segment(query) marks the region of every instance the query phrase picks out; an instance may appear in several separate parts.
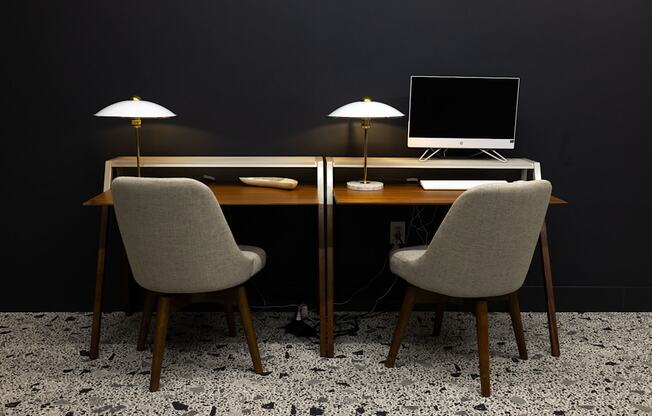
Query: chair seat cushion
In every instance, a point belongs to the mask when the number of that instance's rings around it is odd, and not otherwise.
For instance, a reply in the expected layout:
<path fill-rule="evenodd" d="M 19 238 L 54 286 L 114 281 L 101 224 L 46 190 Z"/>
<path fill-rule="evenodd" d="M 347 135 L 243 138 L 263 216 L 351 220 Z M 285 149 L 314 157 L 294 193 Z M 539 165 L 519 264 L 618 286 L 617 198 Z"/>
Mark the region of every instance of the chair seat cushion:
<path fill-rule="evenodd" d="M 421 246 L 414 246 L 402 248 L 394 250 L 390 253 L 390 268 L 393 273 L 409 281 L 411 276 L 416 272 L 416 266 L 417 262 L 423 255 L 426 252 L 427 246 L 423 245 Z"/>
<path fill-rule="evenodd" d="M 244 255 L 249 259 L 253 260 L 253 269 L 251 275 L 252 276 L 261 270 L 265 266 L 266 262 L 266 255 L 265 251 L 261 248 L 253 246 L 243 245 L 238 246 Z"/>

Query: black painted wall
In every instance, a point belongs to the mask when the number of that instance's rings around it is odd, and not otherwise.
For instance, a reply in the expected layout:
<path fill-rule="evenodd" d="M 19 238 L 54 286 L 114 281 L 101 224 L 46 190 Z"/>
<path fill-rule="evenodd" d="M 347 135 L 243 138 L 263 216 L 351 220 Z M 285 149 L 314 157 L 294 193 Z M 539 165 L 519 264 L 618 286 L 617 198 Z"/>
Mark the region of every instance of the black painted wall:
<path fill-rule="evenodd" d="M 133 153 L 133 135 L 125 121 L 92 117 L 101 107 L 136 94 L 172 109 L 179 117 L 161 122 L 144 121 L 143 153 L 153 155 L 360 155 L 361 143 L 358 126 L 325 117 L 333 109 L 367 94 L 407 112 L 409 76 L 413 74 L 513 75 L 522 77 L 517 146 L 507 154 L 541 160 L 544 176 L 553 182 L 554 193 L 571 201 L 569 206 L 551 209 L 549 220 L 558 303 L 562 310 L 652 310 L 652 284 L 649 278 L 650 192 L 652 65 L 652 3 L 646 0 L 614 1 L 377 1 L 232 1 L 49 2 L 24 1 L 5 6 L 3 60 L 5 109 L 2 124 L 2 230 L 4 245 L 0 310 L 89 310 L 92 301 L 98 213 L 80 203 L 101 190 L 104 159 Z M 267 247 L 270 258 L 269 270 L 254 281 L 268 304 L 314 302 L 314 210 L 245 208 L 229 210 L 236 238 Z M 389 220 L 410 219 L 411 209 L 337 210 L 337 300 L 344 300 L 379 271 L 385 258 Z M 417 156 L 420 150 L 406 148 L 406 119 L 377 124 L 372 131 L 370 155 Z M 385 270 L 369 289 L 341 308 L 366 310 L 390 285 L 393 277 Z M 535 261 L 523 293 L 525 310 L 542 306 L 539 264 Z M 114 240 L 109 261 L 107 309 L 121 307 L 117 286 L 118 257 Z M 398 286 L 379 305 L 395 309 L 400 292 Z M 252 303 L 264 303 L 252 286 Z"/>

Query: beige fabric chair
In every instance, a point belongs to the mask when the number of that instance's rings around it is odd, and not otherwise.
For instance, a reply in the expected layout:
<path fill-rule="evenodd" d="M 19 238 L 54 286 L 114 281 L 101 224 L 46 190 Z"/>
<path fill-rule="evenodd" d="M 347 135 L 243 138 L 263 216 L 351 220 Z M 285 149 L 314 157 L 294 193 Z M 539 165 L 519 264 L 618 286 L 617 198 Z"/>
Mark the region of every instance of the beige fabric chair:
<path fill-rule="evenodd" d="M 393 368 L 403 334 L 414 303 L 438 303 L 435 321 L 435 334 L 439 334 L 444 305 L 449 298 L 464 298 L 467 304 L 473 304 L 477 323 L 482 395 L 490 396 L 488 343 L 487 299 L 502 297 L 509 301 L 511 317 L 521 358 L 527 358 L 518 302 L 517 292 L 524 282 L 544 220 L 551 194 L 551 184 L 547 181 L 520 181 L 512 183 L 477 186 L 466 191 L 455 201 L 429 245 L 401 249 L 392 253 L 390 259 L 390 269 L 408 283 L 399 320 L 386 364 Z"/>
<path fill-rule="evenodd" d="M 147 290 L 145 310 L 138 343 L 139 349 L 144 348 L 151 312 L 158 296 L 157 325 L 150 384 L 150 391 L 158 390 L 166 335 L 168 318 L 171 310 L 196 301 L 215 301 L 225 304 L 228 316 L 232 306 L 237 301 L 256 373 L 263 372 L 245 290 L 242 284 L 264 267 L 266 259 L 265 252 L 257 247 L 237 245 L 215 196 L 209 188 L 196 180 L 183 178 L 152 178 L 118 177 L 112 183 L 111 187 L 117 221 L 136 283 Z M 232 317 L 229 321 L 229 328 L 232 333 Z"/>

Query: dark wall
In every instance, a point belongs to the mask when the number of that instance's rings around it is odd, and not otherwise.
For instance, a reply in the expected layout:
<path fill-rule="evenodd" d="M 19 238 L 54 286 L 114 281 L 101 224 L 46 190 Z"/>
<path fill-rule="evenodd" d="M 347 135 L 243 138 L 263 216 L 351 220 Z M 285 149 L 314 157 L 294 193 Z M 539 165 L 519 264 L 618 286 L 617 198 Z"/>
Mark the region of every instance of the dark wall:
<path fill-rule="evenodd" d="M 179 117 L 161 122 L 144 121 L 143 153 L 153 155 L 360 155 L 362 146 L 357 125 L 326 118 L 331 110 L 366 94 L 407 112 L 409 78 L 410 74 L 511 75 L 522 77 L 517 148 L 504 154 L 538 159 L 556 194 L 571 201 L 569 206 L 553 208 L 548 216 L 559 307 L 566 310 L 652 310 L 649 262 L 651 219 L 650 184 L 652 68 L 652 4 L 648 1 L 433 1 L 234 1 L 46 2 L 13 2 L 5 11 L 4 81 L 3 100 L 8 106 L 2 122 L 2 228 L 4 247 L 0 310 L 89 310 L 95 269 L 98 211 L 80 206 L 83 201 L 101 190 L 104 159 L 133 153 L 133 135 L 125 121 L 92 117 L 100 108 L 136 94 L 172 109 Z M 231 215 L 237 237 L 268 245 L 271 269 L 255 282 L 269 304 L 314 300 L 313 210 L 233 209 Z M 410 219 L 411 210 L 379 209 L 338 211 L 337 238 L 338 298 L 345 299 L 374 275 L 384 262 L 389 219 Z M 417 156 L 420 150 L 406 148 L 406 119 L 377 124 L 372 131 L 370 155 Z M 348 304 L 348 308 L 366 309 L 393 281 L 386 271 L 369 289 Z M 117 255 L 110 257 L 107 308 L 119 307 L 115 282 Z M 525 308 L 541 308 L 541 292 L 536 287 L 524 289 Z M 539 286 L 539 267 L 536 261 L 526 285 Z M 383 305 L 393 307 L 398 296 L 396 288 Z"/>

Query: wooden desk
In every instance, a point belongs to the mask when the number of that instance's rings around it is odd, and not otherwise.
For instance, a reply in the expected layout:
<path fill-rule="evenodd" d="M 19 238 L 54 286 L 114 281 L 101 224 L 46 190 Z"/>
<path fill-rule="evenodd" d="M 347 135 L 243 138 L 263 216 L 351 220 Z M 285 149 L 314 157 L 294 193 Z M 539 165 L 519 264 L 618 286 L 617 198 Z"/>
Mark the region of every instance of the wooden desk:
<path fill-rule="evenodd" d="M 332 328 L 328 329 L 328 323 L 334 321 L 326 315 L 326 273 L 324 191 L 324 170 L 322 157 L 141 157 L 141 168 L 191 167 L 232 168 L 306 168 L 315 169 L 315 184 L 300 184 L 293 191 L 236 184 L 209 184 L 221 205 L 227 206 L 260 205 L 313 205 L 317 207 L 318 245 L 318 277 L 320 320 L 320 355 L 326 356 L 327 351 L 334 348 L 328 345 L 327 333 L 332 333 Z M 104 192 L 84 202 L 84 206 L 100 208 L 100 225 L 92 325 L 89 357 L 94 360 L 99 354 L 106 248 L 109 220 L 109 211 L 113 204 L 110 184 L 118 169 L 136 167 L 135 157 L 120 157 L 106 161 L 104 176 Z M 131 271 L 124 255 L 125 279 L 127 283 L 131 281 Z"/>
<path fill-rule="evenodd" d="M 335 203 L 339 205 L 450 205 L 464 192 L 460 190 L 423 190 L 421 186 L 416 184 L 385 184 L 383 189 L 376 191 L 357 191 L 348 189 L 345 185 L 334 185 L 334 195 Z M 567 202 L 555 196 L 551 196 L 550 205 L 557 205 L 566 204 Z"/>
<path fill-rule="evenodd" d="M 339 168 L 363 168 L 363 158 L 326 158 L 326 292 L 327 308 L 329 312 L 324 315 L 329 319 L 334 319 L 334 306 L 333 285 L 334 275 L 333 266 L 334 262 L 333 243 L 333 205 L 357 205 L 361 206 L 374 205 L 451 205 L 463 191 L 449 191 L 423 190 L 418 183 L 385 184 L 383 190 L 373 191 L 354 191 L 341 184 L 334 184 L 334 169 Z M 491 159 L 470 159 L 466 160 L 438 159 L 422 161 L 412 158 L 368 158 L 368 168 L 397 169 L 496 170 L 512 170 L 520 172 L 520 180 L 542 179 L 540 163 L 527 159 L 508 159 L 506 163 Z M 560 355 L 550 256 L 546 223 L 544 222 L 539 239 L 544 276 L 544 283 L 551 351 L 551 355 L 556 356 Z M 563 205 L 568 202 L 552 195 L 550 205 Z M 328 324 L 328 328 L 334 328 L 334 321 Z M 329 350 L 329 356 L 333 356 L 335 351 Z M 333 337 L 330 332 L 327 337 Z M 332 345 L 327 340 L 326 345 Z"/>
<path fill-rule="evenodd" d="M 298 185 L 295 189 L 291 190 L 257 187 L 245 185 L 233 184 L 208 184 L 209 188 L 211 189 L 222 206 L 272 205 L 319 205 L 317 185 Z M 83 206 L 113 206 L 113 202 L 111 190 L 110 189 L 83 203 Z"/>

